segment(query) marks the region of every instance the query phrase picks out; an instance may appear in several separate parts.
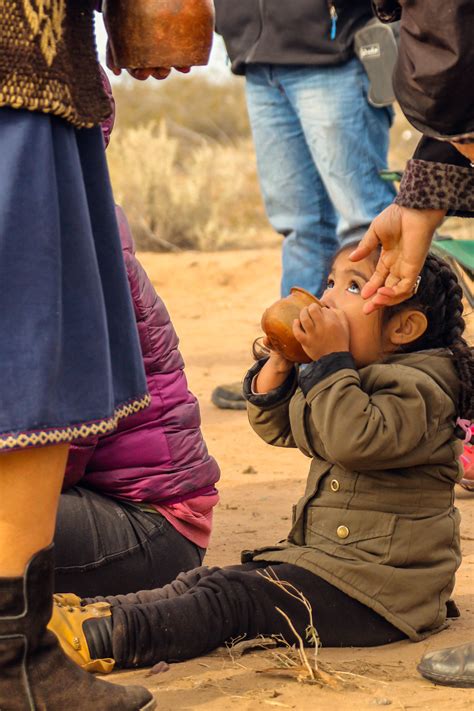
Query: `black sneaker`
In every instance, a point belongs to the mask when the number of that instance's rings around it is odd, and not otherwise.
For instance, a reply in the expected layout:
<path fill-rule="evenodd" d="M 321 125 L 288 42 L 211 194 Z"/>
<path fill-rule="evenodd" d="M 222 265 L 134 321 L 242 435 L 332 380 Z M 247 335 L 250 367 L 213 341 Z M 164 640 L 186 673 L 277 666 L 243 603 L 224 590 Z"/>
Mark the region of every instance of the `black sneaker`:
<path fill-rule="evenodd" d="M 221 409 L 246 410 L 246 402 L 243 395 L 242 384 L 243 383 L 239 382 L 226 385 L 222 385 L 215 388 L 212 393 L 211 398 L 214 405 Z"/>

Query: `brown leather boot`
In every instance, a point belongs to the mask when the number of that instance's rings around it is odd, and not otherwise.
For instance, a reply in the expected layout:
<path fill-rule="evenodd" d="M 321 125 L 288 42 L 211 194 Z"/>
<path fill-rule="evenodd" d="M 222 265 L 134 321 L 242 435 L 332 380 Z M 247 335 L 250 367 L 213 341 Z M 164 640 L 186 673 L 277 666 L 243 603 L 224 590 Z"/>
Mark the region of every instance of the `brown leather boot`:
<path fill-rule="evenodd" d="M 64 655 L 55 636 L 46 629 L 52 610 L 53 574 L 54 570 L 53 545 L 37 553 L 28 563 L 24 577 L 0 578 L 0 711 L 82 711 L 86 708 L 96 711 L 150 711 L 155 708 L 155 702 L 151 694 L 145 688 L 119 686 L 98 680 L 82 670 Z"/>

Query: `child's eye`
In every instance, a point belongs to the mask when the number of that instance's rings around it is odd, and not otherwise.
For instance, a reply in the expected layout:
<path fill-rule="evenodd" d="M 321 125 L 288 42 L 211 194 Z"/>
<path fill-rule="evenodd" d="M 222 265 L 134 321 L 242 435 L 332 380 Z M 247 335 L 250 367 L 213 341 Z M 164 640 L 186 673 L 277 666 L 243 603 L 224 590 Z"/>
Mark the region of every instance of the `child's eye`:
<path fill-rule="evenodd" d="M 326 289 L 330 289 L 334 288 L 334 280 L 332 279 L 328 279 L 326 283 Z"/>
<path fill-rule="evenodd" d="M 351 293 L 355 294 L 359 294 L 361 290 L 360 289 L 359 285 L 354 281 L 353 281 L 349 284 L 348 289 L 348 291 Z"/>

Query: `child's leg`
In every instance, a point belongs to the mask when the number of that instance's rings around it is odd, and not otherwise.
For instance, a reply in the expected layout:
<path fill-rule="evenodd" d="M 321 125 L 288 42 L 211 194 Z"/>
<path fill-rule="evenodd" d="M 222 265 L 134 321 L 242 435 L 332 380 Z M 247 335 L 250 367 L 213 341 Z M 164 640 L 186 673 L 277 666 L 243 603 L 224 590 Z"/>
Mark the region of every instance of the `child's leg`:
<path fill-rule="evenodd" d="M 303 604 L 261 576 L 266 564 L 248 564 L 217 570 L 205 577 L 188 593 L 174 598 L 141 605 L 112 606 L 110 652 L 120 667 L 147 666 L 162 660 L 179 661 L 202 655 L 231 639 L 243 635 L 250 639 L 259 635 L 282 635 L 290 643 L 296 642 L 287 622 L 276 608 L 282 609 L 289 617 L 298 633 L 304 638 L 309 619 Z M 383 644 L 402 639 L 406 636 L 373 611 L 306 570 L 294 565 L 278 564 L 271 567 L 280 580 L 290 582 L 305 595 L 313 608 L 313 620 L 324 646 L 369 646 Z"/>
<path fill-rule="evenodd" d="M 125 595 L 105 596 L 99 596 L 91 598 L 84 598 L 81 602 L 83 605 L 101 602 L 108 602 L 111 606 L 126 605 L 135 605 L 152 603 L 177 597 L 185 593 L 198 584 L 200 580 L 218 571 L 219 567 L 212 567 L 202 566 L 188 571 L 180 573 L 174 581 L 168 584 L 163 587 L 150 590 L 145 590 L 135 593 L 130 593 Z"/>

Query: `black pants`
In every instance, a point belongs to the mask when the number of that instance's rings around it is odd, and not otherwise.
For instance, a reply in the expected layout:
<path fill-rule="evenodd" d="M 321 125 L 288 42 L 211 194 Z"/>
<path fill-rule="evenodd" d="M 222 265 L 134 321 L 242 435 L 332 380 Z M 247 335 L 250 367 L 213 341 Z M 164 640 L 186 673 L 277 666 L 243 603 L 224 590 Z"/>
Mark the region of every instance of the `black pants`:
<path fill-rule="evenodd" d="M 180 534 L 161 514 L 144 512 L 134 505 L 115 500 L 81 487 L 75 487 L 61 495 L 54 541 L 55 545 L 55 592 L 73 592 L 81 596 L 113 595 L 162 586 L 174 579 L 180 572 L 194 568 L 202 563 L 204 551 Z"/>
<path fill-rule="evenodd" d="M 248 563 L 243 565 L 223 568 L 202 568 L 180 575 L 178 580 L 162 589 L 107 600 L 112 604 L 112 653 L 119 667 L 149 666 L 159 661 L 180 661 L 202 655 L 231 639 L 244 635 L 249 639 L 261 635 L 282 635 L 291 644 L 296 641 L 287 622 L 276 608 L 282 609 L 290 618 L 297 631 L 304 639 L 309 620 L 307 611 L 301 603 L 260 575 L 269 563 Z M 289 582 L 302 592 L 312 607 L 314 624 L 318 631 L 323 646 L 376 646 L 404 639 L 406 635 L 372 610 L 305 569 L 290 564 L 273 564 L 270 569 L 280 580 Z"/>

